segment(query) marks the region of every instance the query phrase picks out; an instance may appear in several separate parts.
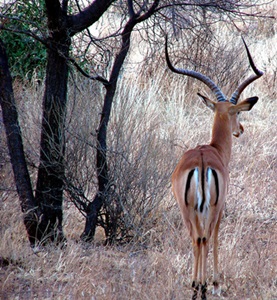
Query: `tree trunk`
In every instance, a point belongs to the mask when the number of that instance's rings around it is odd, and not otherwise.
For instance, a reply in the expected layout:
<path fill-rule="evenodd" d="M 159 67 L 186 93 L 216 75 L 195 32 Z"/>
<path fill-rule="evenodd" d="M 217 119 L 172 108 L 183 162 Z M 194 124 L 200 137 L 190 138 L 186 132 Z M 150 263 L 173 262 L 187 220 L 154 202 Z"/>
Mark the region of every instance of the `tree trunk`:
<path fill-rule="evenodd" d="M 122 33 L 122 43 L 121 48 L 115 59 L 110 78 L 109 83 L 106 87 L 106 92 L 97 136 L 97 154 L 96 158 L 98 183 L 98 192 L 92 202 L 88 206 L 86 212 L 87 213 L 86 220 L 85 229 L 81 236 L 82 239 L 86 241 L 93 241 L 98 220 L 98 215 L 110 192 L 110 188 L 109 186 L 110 182 L 107 158 L 107 130 L 112 106 L 117 84 L 117 82 L 121 68 L 128 53 L 130 45 L 130 37 L 134 27 L 137 22 L 134 16 L 127 23 Z M 112 237 L 106 237 L 108 241 Z"/>
<path fill-rule="evenodd" d="M 97 166 L 98 188 L 98 192 L 93 201 L 88 205 L 86 213 L 87 213 L 85 229 L 81 236 L 82 239 L 86 241 L 91 241 L 94 237 L 100 211 L 106 200 L 111 194 L 110 185 L 110 181 L 107 158 L 107 131 L 112 105 L 117 85 L 119 74 L 129 50 L 130 46 L 130 37 L 135 25 L 148 19 L 155 11 L 159 3 L 159 0 L 155 0 L 149 10 L 141 15 L 134 12 L 133 1 L 128 1 L 128 4 L 130 17 L 123 30 L 121 36 L 122 40 L 121 44 L 121 48 L 115 59 L 111 73 L 109 84 L 105 85 L 106 89 L 106 93 L 99 126 L 97 138 L 98 145 L 97 150 Z M 106 236 L 107 242 L 112 243 L 115 238 L 115 233 L 112 227 L 108 232 L 111 232 L 111 236 Z"/>
<path fill-rule="evenodd" d="M 43 102 L 43 113 L 41 135 L 40 162 L 38 174 L 35 198 L 42 212 L 42 217 L 39 226 L 40 231 L 43 232 L 43 238 L 46 242 L 50 240 L 59 243 L 65 239 L 62 228 L 63 212 L 62 208 L 63 202 L 63 187 L 65 168 L 64 164 L 65 146 L 64 128 L 65 124 L 67 100 L 68 65 L 66 59 L 69 55 L 70 39 L 66 23 L 66 17 L 62 12 L 59 5 L 59 1 L 53 1 L 58 5 L 48 4 L 52 1 L 48 1 L 47 9 L 49 33 L 48 44 L 49 44 L 46 74 L 46 84 Z"/>
<path fill-rule="evenodd" d="M 63 212 L 62 208 L 65 170 L 64 160 L 65 148 L 64 131 L 67 103 L 67 91 L 68 75 L 69 69 L 67 60 L 71 43 L 71 37 L 91 25 L 98 20 L 111 4 L 113 0 L 96 0 L 85 9 L 78 14 L 73 16 L 67 16 L 68 1 L 63 1 L 61 5 L 59 0 L 45 0 L 48 19 L 48 25 L 49 33 L 48 44 L 50 47 L 48 50 L 48 61 L 46 73 L 46 88 L 43 103 L 43 113 L 41 137 L 40 163 L 36 189 L 36 199 L 42 212 L 41 222 L 39 225 L 40 231 L 44 233 L 44 239 L 59 242 L 65 239 L 62 228 Z"/>
<path fill-rule="evenodd" d="M 12 85 L 12 80 L 8 65 L 8 60 L 4 46 L 4 45 L 0 39 L 0 102 L 2 110 L 4 124 L 7 138 L 7 142 L 16 186 L 20 201 L 22 211 L 24 214 L 24 221 L 27 231 L 29 240 L 32 246 L 34 246 L 36 242 L 37 230 L 39 216 L 37 204 L 33 195 L 31 182 L 26 163 L 24 152 L 21 132 L 18 120 L 18 115 L 13 92 Z"/>

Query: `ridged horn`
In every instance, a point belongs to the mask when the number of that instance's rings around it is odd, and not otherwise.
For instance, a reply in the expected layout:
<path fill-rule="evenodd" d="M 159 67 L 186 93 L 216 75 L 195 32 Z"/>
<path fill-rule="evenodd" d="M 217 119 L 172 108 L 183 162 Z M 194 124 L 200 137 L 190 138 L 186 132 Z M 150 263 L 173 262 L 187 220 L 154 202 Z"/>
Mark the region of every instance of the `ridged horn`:
<path fill-rule="evenodd" d="M 217 99 L 218 102 L 223 102 L 227 101 L 225 96 L 220 89 L 211 79 L 204 75 L 200 73 L 196 72 L 192 70 L 183 69 L 175 68 L 171 63 L 169 58 L 168 49 L 168 40 L 166 35 L 165 47 L 165 51 L 166 61 L 169 68 L 172 72 L 188 76 L 195 78 L 199 80 L 208 86 L 215 95 Z"/>
<path fill-rule="evenodd" d="M 234 105 L 238 103 L 237 102 L 241 94 L 246 87 L 251 83 L 262 76 L 263 74 L 263 72 L 257 69 L 257 68 L 254 63 L 249 50 L 245 41 L 242 36 L 242 39 L 246 49 L 249 62 L 251 67 L 255 74 L 252 75 L 241 83 L 232 95 L 230 102 L 234 104 Z"/>

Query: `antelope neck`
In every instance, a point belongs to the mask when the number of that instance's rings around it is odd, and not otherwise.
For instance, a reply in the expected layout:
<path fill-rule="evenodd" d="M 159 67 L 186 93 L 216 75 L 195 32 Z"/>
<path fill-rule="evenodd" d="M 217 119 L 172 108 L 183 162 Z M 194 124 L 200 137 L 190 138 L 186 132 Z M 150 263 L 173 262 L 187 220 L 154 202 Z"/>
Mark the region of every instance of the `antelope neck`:
<path fill-rule="evenodd" d="M 229 161 L 230 161 L 232 144 L 232 135 L 231 122 L 230 117 L 228 113 L 216 112 L 215 113 L 212 132 L 212 137 L 210 145 L 218 150 L 219 153 L 226 165 L 228 165 Z"/>

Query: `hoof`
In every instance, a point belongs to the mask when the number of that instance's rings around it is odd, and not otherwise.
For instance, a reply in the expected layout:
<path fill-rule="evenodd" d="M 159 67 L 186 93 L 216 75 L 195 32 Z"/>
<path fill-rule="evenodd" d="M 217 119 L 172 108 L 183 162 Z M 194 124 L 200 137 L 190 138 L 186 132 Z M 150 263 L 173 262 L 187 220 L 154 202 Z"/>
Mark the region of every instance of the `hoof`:
<path fill-rule="evenodd" d="M 207 300 L 206 294 L 207 290 L 207 283 L 203 284 L 202 283 L 201 290 L 201 299 L 203 300 Z"/>
<path fill-rule="evenodd" d="M 218 283 L 219 282 L 214 281 L 216 282 L 213 282 L 213 287 L 212 294 L 215 295 L 220 296 L 221 292 L 221 289 Z"/>
<path fill-rule="evenodd" d="M 197 298 L 199 288 L 199 284 L 197 284 L 194 280 L 192 283 L 193 293 L 192 300 L 196 300 Z"/>

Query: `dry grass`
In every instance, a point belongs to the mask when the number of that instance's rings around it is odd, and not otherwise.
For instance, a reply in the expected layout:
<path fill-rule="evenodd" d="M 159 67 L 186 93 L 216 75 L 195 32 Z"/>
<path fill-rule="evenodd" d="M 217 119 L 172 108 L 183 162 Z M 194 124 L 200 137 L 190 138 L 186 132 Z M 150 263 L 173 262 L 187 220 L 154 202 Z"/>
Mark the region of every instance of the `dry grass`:
<path fill-rule="evenodd" d="M 83 229 L 84 220 L 71 203 L 66 203 L 64 227 L 68 242 L 66 250 L 50 248 L 36 254 L 30 249 L 25 233 L 16 193 L 4 191 L 0 195 L 0 299 L 7 299 L 177 299 L 189 299 L 191 294 L 190 281 L 192 262 L 192 256 L 189 237 L 182 224 L 179 212 L 171 193 L 169 177 L 183 150 L 209 141 L 212 114 L 201 105 L 196 95 L 198 85 L 193 86 L 189 94 L 185 92 L 182 86 L 182 80 L 174 78 L 178 85 L 175 89 L 169 82 L 173 78 L 171 74 L 161 72 L 161 76 L 153 80 L 146 90 L 140 91 L 139 79 L 131 81 L 131 86 L 121 85 L 111 122 L 113 147 L 118 140 L 113 138 L 120 130 L 116 125 L 126 126 L 126 136 L 131 138 L 136 147 L 128 148 L 134 157 L 138 154 L 142 141 L 149 143 L 146 165 L 153 184 L 160 181 L 160 175 L 164 173 L 165 191 L 161 190 L 163 197 L 149 216 L 151 222 L 144 223 L 143 237 L 147 244 L 133 243 L 122 246 L 102 247 L 101 242 L 101 232 L 98 232 L 97 239 L 94 244 L 88 245 L 77 241 Z M 242 121 L 246 133 L 239 139 L 234 139 L 233 154 L 230 167 L 231 173 L 230 187 L 220 231 L 220 262 L 222 293 L 221 299 L 258 299 L 269 300 L 277 299 L 277 250 L 276 155 L 277 151 L 276 128 L 276 81 L 276 74 L 269 63 L 265 61 L 265 69 L 270 69 L 270 73 L 246 91 L 244 95 L 251 96 L 258 95 L 261 99 L 251 112 L 243 114 Z M 13 187 L 9 166 L 1 169 L 2 185 Z M 212 281 L 211 259 L 209 260 L 208 281 Z M 208 292 L 209 299 L 219 299 Z M 152 134 L 150 139 L 145 135 L 148 131 Z M 34 90 L 21 92 L 35 94 Z M 169 90 L 165 94 L 164 84 Z M 32 120 L 39 120 L 39 116 L 35 116 Z M 35 154 L 28 148 L 31 156 Z"/>

